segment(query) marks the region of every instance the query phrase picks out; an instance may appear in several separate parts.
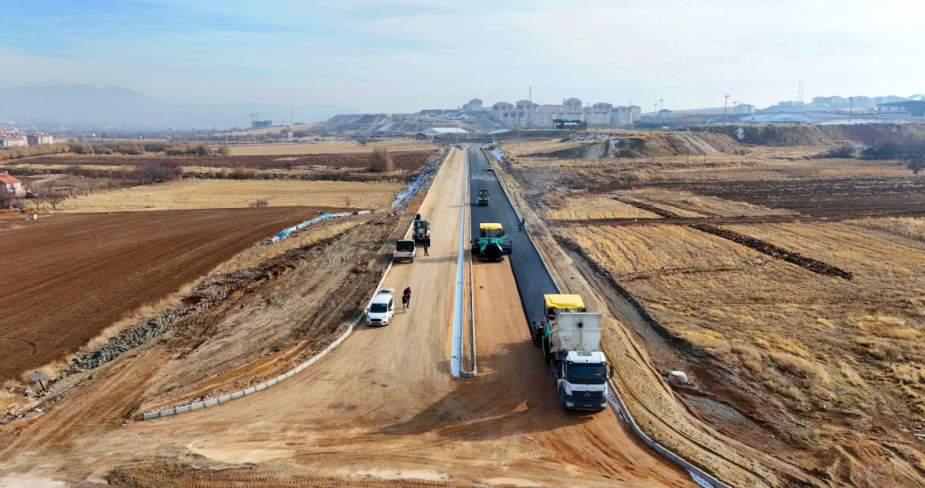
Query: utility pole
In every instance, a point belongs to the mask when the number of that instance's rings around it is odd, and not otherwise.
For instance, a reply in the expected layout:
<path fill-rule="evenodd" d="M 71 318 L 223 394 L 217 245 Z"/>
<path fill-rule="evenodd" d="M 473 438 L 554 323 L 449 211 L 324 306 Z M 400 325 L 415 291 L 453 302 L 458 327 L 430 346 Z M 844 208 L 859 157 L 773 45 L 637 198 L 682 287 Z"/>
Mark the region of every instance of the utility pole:
<path fill-rule="evenodd" d="M 663 108 L 663 99 L 660 98 L 659 101 L 659 109 L 662 110 Z"/>
<path fill-rule="evenodd" d="M 727 125 L 727 113 L 728 99 L 730 95 L 727 93 L 725 96 L 724 108 L 723 121 L 723 125 Z"/>
<path fill-rule="evenodd" d="M 848 118 L 848 122 L 850 125 L 851 121 L 851 117 L 853 112 L 853 97 L 849 97 L 850 105 Z"/>

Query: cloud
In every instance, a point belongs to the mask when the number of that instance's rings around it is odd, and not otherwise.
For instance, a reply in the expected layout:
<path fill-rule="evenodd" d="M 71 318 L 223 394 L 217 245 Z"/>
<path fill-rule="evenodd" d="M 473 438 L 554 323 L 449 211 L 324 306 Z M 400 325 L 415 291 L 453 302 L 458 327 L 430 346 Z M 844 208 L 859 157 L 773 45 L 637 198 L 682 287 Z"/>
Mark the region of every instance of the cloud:
<path fill-rule="evenodd" d="M 925 67 L 917 63 L 919 26 L 925 3 L 878 2 L 875 9 L 868 2 L 437 2 L 404 0 L 386 6 L 370 0 L 347 0 L 331 5 L 321 2 L 278 2 L 271 7 L 235 0 L 220 4 L 163 0 L 105 9 L 102 5 L 87 4 L 71 12 L 48 14 L 43 12 L 43 8 L 18 8 L 15 13 L 23 21 L 0 35 L 7 66 L 14 68 L 0 75 L 0 87 L 26 84 L 87 83 L 126 86 L 164 100 L 216 102 L 251 100 L 280 104 L 352 104 L 370 111 L 413 111 L 425 107 L 457 106 L 472 97 L 512 101 L 527 97 L 527 86 L 534 86 L 535 99 L 545 104 L 575 95 L 584 100 L 626 103 L 631 99 L 643 106 L 663 97 L 667 108 L 719 105 L 725 92 L 739 100 L 764 105 L 794 98 L 798 79 L 806 83 L 806 95 L 905 94 L 923 91 L 919 80 L 925 79 Z M 49 1 L 45 12 L 62 12 Z"/>

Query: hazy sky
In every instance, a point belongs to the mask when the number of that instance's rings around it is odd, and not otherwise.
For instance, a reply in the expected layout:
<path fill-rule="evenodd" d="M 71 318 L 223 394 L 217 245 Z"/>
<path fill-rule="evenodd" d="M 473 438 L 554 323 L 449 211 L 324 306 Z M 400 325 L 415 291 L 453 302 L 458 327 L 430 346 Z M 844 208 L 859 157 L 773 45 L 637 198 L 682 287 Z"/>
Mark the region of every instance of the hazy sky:
<path fill-rule="evenodd" d="M 343 0 L 336 2 L 284 1 L 279 2 L 168 0 L 141 1 L 1 0 L 3 20 L 0 29 L 0 86 L 83 84 L 126 87 L 158 99 L 185 102 L 263 102 L 294 106 L 317 104 L 348 106 L 364 111 L 407 112 L 427 108 L 457 107 L 475 96 L 487 103 L 525 99 L 532 84 L 534 101 L 553 104 L 573 95 L 587 102 L 637 103 L 647 112 L 661 98 L 666 109 L 721 106 L 728 91 L 731 100 L 763 106 L 796 98 L 798 81 L 805 81 L 804 99 L 832 95 L 908 95 L 925 91 L 923 53 L 925 1 L 692 1 L 688 0 L 592 1 L 403 1 Z"/>

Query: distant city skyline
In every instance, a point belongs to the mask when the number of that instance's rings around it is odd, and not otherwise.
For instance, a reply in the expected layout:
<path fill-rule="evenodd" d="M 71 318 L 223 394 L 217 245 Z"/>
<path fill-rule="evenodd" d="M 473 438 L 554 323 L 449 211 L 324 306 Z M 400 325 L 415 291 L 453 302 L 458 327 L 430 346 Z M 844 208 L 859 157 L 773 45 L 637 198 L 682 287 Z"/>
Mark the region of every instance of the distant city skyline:
<path fill-rule="evenodd" d="M 33 85 L 124 86 L 156 99 L 181 103 L 253 102 L 293 106 L 322 105 L 350 106 L 364 112 L 412 112 L 425 108 L 458 107 L 473 96 L 490 103 L 526 99 L 530 85 L 537 103 L 558 103 L 571 96 L 590 103 L 637 104 L 647 111 L 661 99 L 663 108 L 680 109 L 722 106 L 726 93 L 734 100 L 761 107 L 796 98 L 802 80 L 805 103 L 817 96 L 894 95 L 905 97 L 925 91 L 925 66 L 917 62 L 925 3 L 884 0 L 873 7 L 863 1 L 780 1 L 756 3 L 721 0 L 704 5 L 672 0 L 654 4 L 637 0 L 622 3 L 525 1 L 442 4 L 420 0 L 403 0 L 386 5 L 368 0 L 329 3 L 284 1 L 269 7 L 237 0 L 215 4 L 161 0 L 138 3 L 94 1 L 89 2 L 43 1 L 6 3 L 4 29 L 0 30 L 0 55 L 4 60 L 0 88 Z"/>

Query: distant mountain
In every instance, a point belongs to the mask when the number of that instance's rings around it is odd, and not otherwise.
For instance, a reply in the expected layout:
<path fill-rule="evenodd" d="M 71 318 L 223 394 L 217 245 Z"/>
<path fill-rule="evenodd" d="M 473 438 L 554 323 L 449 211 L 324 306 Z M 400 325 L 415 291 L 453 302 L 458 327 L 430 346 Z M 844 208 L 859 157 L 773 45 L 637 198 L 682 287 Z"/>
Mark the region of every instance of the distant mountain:
<path fill-rule="evenodd" d="M 312 122 L 321 121 L 339 113 L 355 111 L 351 108 L 319 105 L 303 107 L 289 107 L 258 103 L 205 104 L 182 104 L 153 99 L 130 89 L 117 87 L 99 88 L 87 85 L 66 86 L 28 86 L 0 89 L 0 122 L 5 121 L 17 124 L 49 127 L 64 126 L 87 128 L 160 129 L 172 128 L 178 130 L 194 128 L 205 128 L 226 129 L 234 127 L 249 128 L 250 118 L 247 114 L 258 113 L 260 119 L 270 119 L 277 123 L 284 117 L 288 122 L 290 110 L 293 118 L 301 122 Z"/>

